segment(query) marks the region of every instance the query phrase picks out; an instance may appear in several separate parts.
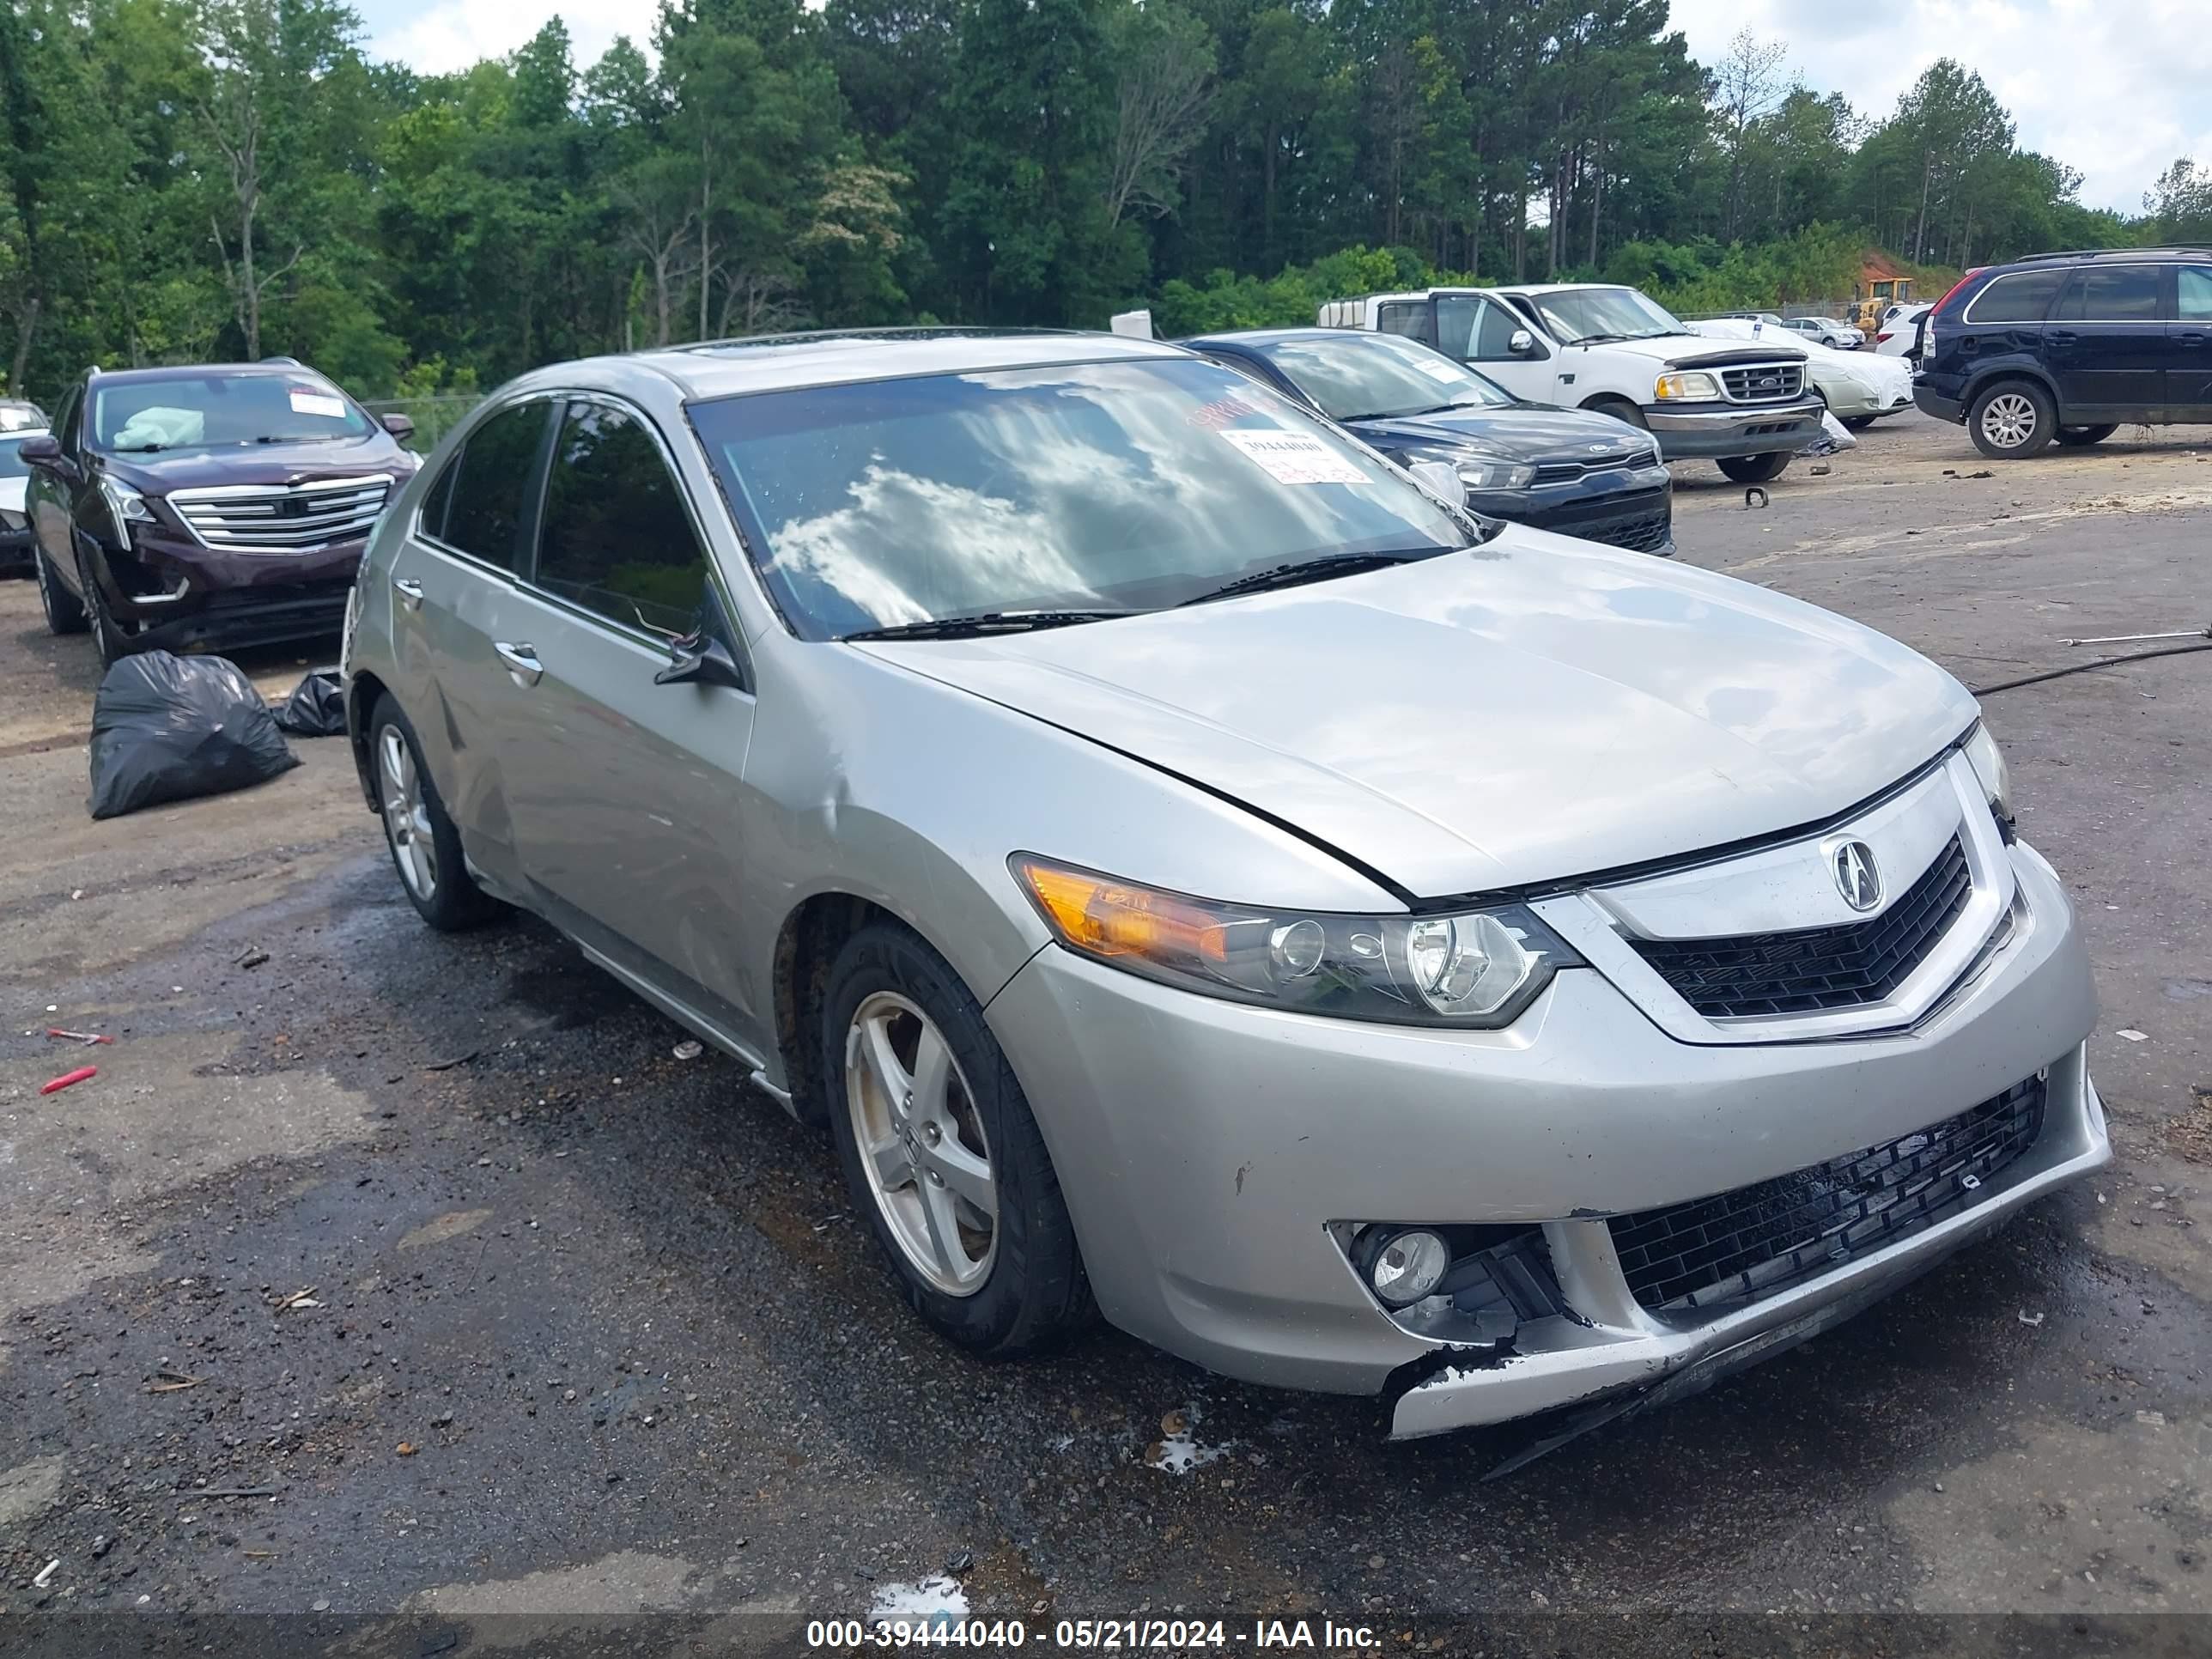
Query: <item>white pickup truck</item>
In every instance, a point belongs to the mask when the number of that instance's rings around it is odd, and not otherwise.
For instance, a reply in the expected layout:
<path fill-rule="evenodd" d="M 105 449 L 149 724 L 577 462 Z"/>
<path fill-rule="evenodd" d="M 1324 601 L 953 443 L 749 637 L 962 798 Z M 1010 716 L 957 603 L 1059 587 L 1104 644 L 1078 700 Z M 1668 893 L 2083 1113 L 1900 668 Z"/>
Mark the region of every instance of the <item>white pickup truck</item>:
<path fill-rule="evenodd" d="M 1820 436 L 1822 403 L 1806 381 L 1806 353 L 1784 343 L 1735 343 L 1702 337 L 1634 288 L 1600 284 L 1528 284 L 1500 289 L 1443 288 L 1326 302 L 1318 310 L 1320 325 L 1404 334 L 1443 350 L 1528 401 L 1602 411 L 1652 432 L 1666 459 L 1713 459 L 1729 477 L 1745 483 L 1772 479 L 1785 469 L 1791 456 Z"/>

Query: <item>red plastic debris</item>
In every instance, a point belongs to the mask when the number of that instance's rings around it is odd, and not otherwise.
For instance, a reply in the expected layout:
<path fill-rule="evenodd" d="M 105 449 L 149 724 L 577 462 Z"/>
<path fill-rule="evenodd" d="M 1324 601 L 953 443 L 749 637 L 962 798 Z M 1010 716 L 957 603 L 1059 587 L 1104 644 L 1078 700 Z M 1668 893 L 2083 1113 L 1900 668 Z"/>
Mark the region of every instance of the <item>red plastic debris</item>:
<path fill-rule="evenodd" d="M 41 1086 L 40 1095 L 49 1095 L 96 1076 L 98 1068 L 88 1065 L 54 1079 Z"/>

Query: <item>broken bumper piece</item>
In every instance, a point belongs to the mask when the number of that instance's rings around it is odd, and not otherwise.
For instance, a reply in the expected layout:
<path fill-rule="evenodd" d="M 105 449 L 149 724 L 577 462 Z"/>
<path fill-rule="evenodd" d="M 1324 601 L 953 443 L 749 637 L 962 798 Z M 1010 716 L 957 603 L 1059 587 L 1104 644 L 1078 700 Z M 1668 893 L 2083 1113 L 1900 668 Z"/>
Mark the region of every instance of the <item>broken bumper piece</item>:
<path fill-rule="evenodd" d="M 1567 1304 L 1558 1316 L 1519 1323 L 1504 1346 L 1442 1347 L 1404 1370 L 1388 1391 L 1392 1437 L 1409 1438 L 1520 1418 L 1578 1403 L 1600 1402 L 1597 1421 L 1686 1397 L 1740 1370 L 1816 1335 L 1927 1272 L 2039 1196 L 2111 1162 L 2103 1112 L 2080 1048 L 2048 1069 L 2036 1134 L 1985 1178 L 1972 1174 L 1973 1161 L 1998 1158 L 2002 1148 L 1947 1149 L 1950 1169 L 1911 1170 L 1890 1201 L 1854 1224 L 1880 1229 L 1892 1208 L 1911 1212 L 1887 1224 L 1884 1241 L 1854 1252 L 1849 1224 L 1822 1237 L 1836 1265 L 1799 1274 L 1778 1288 L 1764 1289 L 1756 1272 L 1734 1304 L 1645 1307 L 1620 1261 L 1621 1218 L 1547 1224 L 1544 1234 Z M 1575 1420 L 1565 1431 L 1577 1434 L 1595 1423 Z M 1933 1202 L 1917 1201 L 1934 1188 Z"/>

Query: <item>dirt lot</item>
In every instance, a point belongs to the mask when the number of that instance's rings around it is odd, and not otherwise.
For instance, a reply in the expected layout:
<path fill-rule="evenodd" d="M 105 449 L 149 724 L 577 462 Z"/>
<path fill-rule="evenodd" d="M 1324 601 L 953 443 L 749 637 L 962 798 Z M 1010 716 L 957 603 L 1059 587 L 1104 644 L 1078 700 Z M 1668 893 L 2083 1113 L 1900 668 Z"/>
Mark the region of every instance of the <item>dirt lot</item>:
<path fill-rule="evenodd" d="M 49 640 L 27 582 L 0 594 L 0 1610 L 298 1613 L 278 1650 L 339 1632 L 360 1651 L 525 1650 L 501 1615 L 722 1614 L 726 1636 L 798 1646 L 806 1618 L 852 1614 L 953 1563 L 972 1613 L 1030 1621 L 1147 1613 L 1365 1624 L 1391 1651 L 1570 1647 L 1568 1615 L 1617 1615 L 1583 1651 L 1719 1651 L 1724 1615 L 1790 1614 L 1750 1629 L 1764 1651 L 1823 1641 L 1821 1614 L 1911 1616 L 1881 1636 L 1886 1651 L 1957 1638 L 1955 1614 L 2198 1614 L 2166 1625 L 2027 1626 L 2055 1647 L 2212 1641 L 2212 654 L 2175 658 L 1997 694 L 1988 711 L 2013 760 L 2024 827 L 2076 892 L 2106 1005 L 2091 1054 L 2112 1119 L 2119 1162 L 1856 1322 L 1686 1405 L 1592 1434 L 1504 1481 L 1478 1480 L 1524 1437 L 1505 1431 L 1385 1449 L 1364 1405 L 1231 1386 L 1103 1330 L 1066 1356 L 1017 1368 L 980 1365 L 931 1340 L 903 1311 L 849 1214 L 829 1154 L 718 1058 L 673 1059 L 681 1034 L 532 921 L 442 939 L 406 909 L 340 742 L 300 743 L 304 766 L 258 791 L 90 824 L 82 744 L 96 668 L 83 639 Z M 1759 512 L 1709 468 L 1684 468 L 1678 531 L 1684 557 L 1842 610 L 1920 647 L 1978 687 L 2084 657 L 2059 639 L 2212 623 L 2212 432 L 2148 434 L 1997 468 L 1958 433 L 1912 416 L 1879 427 L 1822 477 L 1799 464 Z M 50 1024 L 113 1032 L 94 1081 L 42 1099 L 37 1085 L 81 1059 L 34 1034 Z M 1182 1474 L 1147 1462 L 1170 1413 L 1218 1457 Z M 266 690 L 289 690 L 302 662 L 249 659 Z"/>

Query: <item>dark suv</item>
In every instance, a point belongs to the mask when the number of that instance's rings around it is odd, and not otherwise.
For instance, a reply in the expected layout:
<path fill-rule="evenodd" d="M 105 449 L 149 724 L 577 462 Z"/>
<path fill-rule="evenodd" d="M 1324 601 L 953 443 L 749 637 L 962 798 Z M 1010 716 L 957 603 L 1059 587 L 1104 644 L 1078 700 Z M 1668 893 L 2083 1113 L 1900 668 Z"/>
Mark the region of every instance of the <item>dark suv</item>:
<path fill-rule="evenodd" d="M 2023 459 L 2051 444 L 2083 445 L 2099 442 L 2123 424 L 2212 423 L 2212 249 L 2194 246 L 2102 250 L 2047 254 L 1967 272 L 1925 319 L 1914 401 L 1922 410 L 1943 420 L 1964 422 L 1981 453 L 1996 459 Z"/>
<path fill-rule="evenodd" d="M 31 470 L 25 504 L 38 544 L 34 562 L 48 628 L 56 635 L 91 629 L 104 663 L 136 648 L 226 649 L 337 633 L 367 536 L 386 501 L 420 463 L 400 446 L 414 429 L 404 416 L 379 421 L 325 378 L 287 358 L 261 363 L 90 372 L 61 399 L 52 434 L 24 441 L 17 452 Z"/>

